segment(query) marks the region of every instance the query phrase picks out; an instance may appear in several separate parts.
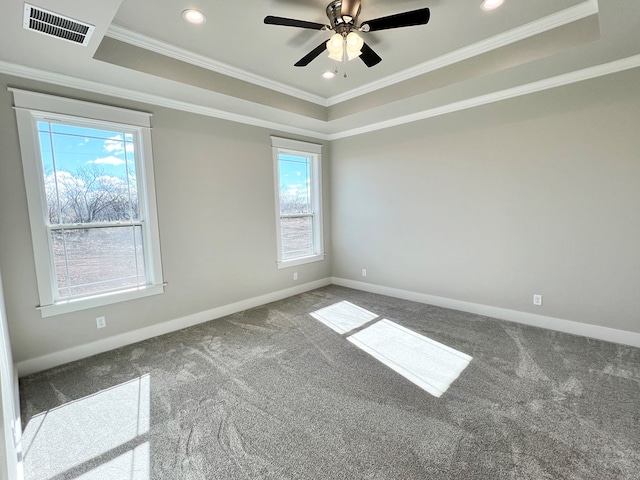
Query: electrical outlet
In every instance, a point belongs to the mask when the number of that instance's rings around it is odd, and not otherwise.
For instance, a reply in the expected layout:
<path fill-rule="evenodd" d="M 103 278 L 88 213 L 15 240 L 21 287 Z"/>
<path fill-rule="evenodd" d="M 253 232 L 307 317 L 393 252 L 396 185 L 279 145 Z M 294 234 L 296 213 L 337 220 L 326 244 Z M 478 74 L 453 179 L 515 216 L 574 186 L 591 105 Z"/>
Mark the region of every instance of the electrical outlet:
<path fill-rule="evenodd" d="M 295 272 L 293 274 L 293 279 L 294 281 L 298 279 L 298 274 L 299 273 Z"/>
<path fill-rule="evenodd" d="M 533 304 L 537 306 L 541 306 L 542 304 L 542 295 L 536 294 L 534 294 L 533 297 Z"/>
<path fill-rule="evenodd" d="M 105 328 L 106 326 L 106 318 L 103 316 L 99 317 L 97 317 L 96 320 L 97 327 L 98 329 Z"/>
<path fill-rule="evenodd" d="M 367 272 L 366 269 L 363 268 L 362 271 L 362 276 L 365 277 L 367 276 Z"/>

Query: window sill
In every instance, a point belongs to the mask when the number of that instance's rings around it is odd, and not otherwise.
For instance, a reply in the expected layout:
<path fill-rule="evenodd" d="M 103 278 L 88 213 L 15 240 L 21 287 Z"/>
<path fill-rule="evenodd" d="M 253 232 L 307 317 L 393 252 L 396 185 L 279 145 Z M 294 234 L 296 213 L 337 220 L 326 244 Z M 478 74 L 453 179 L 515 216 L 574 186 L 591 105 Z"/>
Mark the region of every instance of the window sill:
<path fill-rule="evenodd" d="M 309 263 L 325 260 L 325 254 L 324 254 L 311 255 L 303 257 L 300 257 L 288 260 L 284 260 L 277 262 L 278 269 L 287 268 Z"/>
<path fill-rule="evenodd" d="M 38 307 L 43 318 L 74 312 L 135 299 L 158 294 L 164 293 L 164 285 L 152 285 L 143 287 L 88 297 L 58 302 L 52 305 Z"/>

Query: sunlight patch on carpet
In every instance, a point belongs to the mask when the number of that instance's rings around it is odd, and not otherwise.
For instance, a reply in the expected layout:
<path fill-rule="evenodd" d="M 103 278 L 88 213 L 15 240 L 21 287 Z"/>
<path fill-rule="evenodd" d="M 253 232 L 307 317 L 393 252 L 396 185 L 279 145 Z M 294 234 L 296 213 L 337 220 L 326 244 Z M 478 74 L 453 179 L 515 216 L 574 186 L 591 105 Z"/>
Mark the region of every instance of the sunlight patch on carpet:
<path fill-rule="evenodd" d="M 67 478 L 74 469 L 95 471 L 78 478 L 131 480 L 148 479 L 149 453 L 147 447 L 135 444 L 150 432 L 150 378 L 148 374 L 67 403 L 32 417 L 24 430 L 22 440 L 24 456 L 25 480 L 48 480 L 62 477 Z M 134 450 L 101 465 L 101 460 L 120 448 L 126 448 L 125 444 L 131 444 Z M 126 470 L 130 476 L 121 476 L 122 468 Z M 104 476 L 114 472 L 116 476 Z"/>
<path fill-rule="evenodd" d="M 348 337 L 348 340 L 378 360 L 420 387 L 435 397 L 440 397 L 459 376 L 471 361 L 472 357 L 419 334 L 386 319 L 384 319 Z"/>
<path fill-rule="evenodd" d="M 150 480 L 150 450 L 149 441 L 144 443 L 105 463 L 76 478 L 75 480 Z"/>
<path fill-rule="evenodd" d="M 341 334 L 348 332 L 378 317 L 379 316 L 347 301 L 342 301 L 311 313 L 312 317 L 320 321 L 331 328 L 335 331 Z"/>

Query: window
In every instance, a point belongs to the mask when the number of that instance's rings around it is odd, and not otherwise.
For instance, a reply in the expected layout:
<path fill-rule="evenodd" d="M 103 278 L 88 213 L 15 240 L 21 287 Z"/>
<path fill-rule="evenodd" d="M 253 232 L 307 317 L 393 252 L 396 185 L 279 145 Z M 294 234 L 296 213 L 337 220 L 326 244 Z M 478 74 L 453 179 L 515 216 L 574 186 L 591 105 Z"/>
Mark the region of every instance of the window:
<path fill-rule="evenodd" d="M 41 310 L 44 317 L 159 293 L 163 291 L 153 177 L 149 114 L 13 89 L 27 194 Z"/>
<path fill-rule="evenodd" d="M 276 194 L 276 210 L 278 257 L 278 267 L 282 268 L 317 261 L 324 260 L 321 206 L 321 146 L 272 136 Z"/>

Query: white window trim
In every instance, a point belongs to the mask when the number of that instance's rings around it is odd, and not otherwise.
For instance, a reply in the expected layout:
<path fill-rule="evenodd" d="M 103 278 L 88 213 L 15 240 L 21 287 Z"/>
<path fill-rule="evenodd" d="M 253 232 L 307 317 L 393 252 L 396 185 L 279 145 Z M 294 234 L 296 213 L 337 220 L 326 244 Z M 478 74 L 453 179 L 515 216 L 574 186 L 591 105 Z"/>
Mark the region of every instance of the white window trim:
<path fill-rule="evenodd" d="M 271 135 L 272 152 L 274 168 L 275 201 L 276 221 L 277 259 L 277 267 L 280 269 L 325 260 L 323 241 L 322 189 L 322 145 L 278 137 Z M 312 203 L 314 215 L 314 254 L 288 259 L 282 259 L 282 246 L 280 216 L 280 190 L 279 167 L 279 153 L 288 153 L 296 155 L 312 157 L 311 173 L 312 193 Z"/>
<path fill-rule="evenodd" d="M 8 88 L 13 92 L 23 165 L 40 303 L 37 307 L 43 317 L 47 317 L 163 293 L 164 287 L 161 264 L 159 233 L 154 182 L 150 119 L 151 114 L 17 89 Z M 144 158 L 143 167 L 138 175 L 142 189 L 146 194 L 141 201 L 140 208 L 143 213 L 145 233 L 145 260 L 148 264 L 148 285 L 118 291 L 61 301 L 54 301 L 55 273 L 50 255 L 49 240 L 46 225 L 46 201 L 43 184 L 43 168 L 40 156 L 36 122 L 44 115 L 54 119 L 64 116 L 82 118 L 90 124 L 92 120 L 102 123 L 113 123 L 135 128 L 138 132 L 140 158 Z"/>

